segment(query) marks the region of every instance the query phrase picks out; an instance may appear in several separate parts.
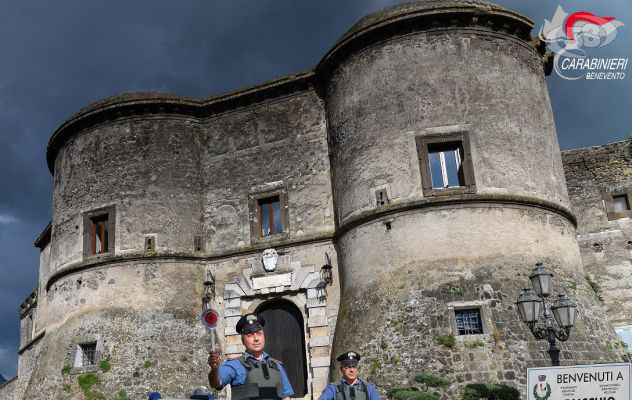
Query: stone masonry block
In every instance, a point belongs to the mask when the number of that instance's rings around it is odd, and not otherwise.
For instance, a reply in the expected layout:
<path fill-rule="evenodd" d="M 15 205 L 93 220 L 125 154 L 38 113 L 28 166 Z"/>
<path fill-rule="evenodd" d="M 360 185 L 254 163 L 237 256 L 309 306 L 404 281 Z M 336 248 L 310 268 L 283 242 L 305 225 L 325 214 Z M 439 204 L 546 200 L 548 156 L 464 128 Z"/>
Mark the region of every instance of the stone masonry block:
<path fill-rule="evenodd" d="M 224 305 L 225 308 L 229 308 L 240 307 L 241 305 L 241 299 L 239 298 L 233 298 L 225 300 Z"/>
<path fill-rule="evenodd" d="M 309 317 L 320 316 L 326 316 L 326 307 L 314 307 L 312 308 L 308 308 L 308 315 Z"/>
<path fill-rule="evenodd" d="M 241 307 L 234 307 L 230 308 L 225 308 L 224 312 L 224 316 L 226 317 L 237 316 L 241 316 Z"/>
<path fill-rule="evenodd" d="M 227 354 L 238 353 L 243 353 L 245 350 L 245 348 L 242 343 L 237 345 L 227 345 L 225 351 Z"/>
<path fill-rule="evenodd" d="M 249 267 L 251 268 L 246 268 L 242 270 L 242 275 L 247 279 L 249 279 L 253 273 L 253 268 Z"/>
<path fill-rule="evenodd" d="M 226 345 L 237 345 L 242 343 L 241 340 L 241 335 L 227 335 L 226 338 Z"/>
<path fill-rule="evenodd" d="M 226 326 L 236 326 L 236 325 L 238 321 L 241 317 L 239 316 L 231 316 L 225 318 Z"/>
<path fill-rule="evenodd" d="M 224 297 L 227 298 L 233 298 L 242 296 L 246 294 L 240 287 L 240 286 L 234 283 L 230 283 L 232 284 L 227 284 L 225 287 L 225 293 Z"/>
<path fill-rule="evenodd" d="M 234 326 L 227 326 L 226 328 L 225 326 L 224 333 L 226 335 L 235 335 L 237 334 L 236 330 Z"/>
<path fill-rule="evenodd" d="M 324 336 L 328 336 L 327 329 L 327 327 L 323 327 L 325 326 L 321 327 L 316 327 L 310 328 L 310 337 Z"/>
<path fill-rule="evenodd" d="M 329 337 L 327 336 L 320 336 L 318 337 L 311 337 L 309 341 L 309 346 L 312 347 L 318 347 L 329 346 Z"/>
<path fill-rule="evenodd" d="M 297 290 L 301 287 L 301 285 L 303 282 L 308 273 L 310 273 L 309 269 L 307 268 L 300 268 L 292 272 L 292 280 L 291 289 L 292 291 Z"/>
<path fill-rule="evenodd" d="M 309 308 L 318 307 L 322 307 L 326 305 L 326 297 L 318 297 L 316 298 L 308 298 L 307 301 L 307 307 Z"/>
<path fill-rule="evenodd" d="M 303 288 L 307 288 L 309 284 L 310 286 L 314 280 L 320 281 L 320 274 L 316 272 L 312 272 L 306 275 L 305 280 L 304 280 L 300 287 Z M 314 287 L 316 286 L 312 286 L 310 287 Z"/>
<path fill-rule="evenodd" d="M 330 364 L 330 358 L 328 357 L 315 357 L 311 358 L 311 366 L 314 367 L 328 367 Z"/>
<path fill-rule="evenodd" d="M 329 382 L 328 381 L 328 377 L 320 377 L 318 378 L 314 378 L 312 382 L 312 387 L 314 391 L 322 392 L 325 388 Z"/>
<path fill-rule="evenodd" d="M 283 274 L 277 274 L 261 276 L 252 278 L 252 287 L 255 289 L 261 289 L 266 288 L 271 289 L 280 286 L 291 285 L 291 273 L 285 273 Z"/>
<path fill-rule="evenodd" d="M 243 290 L 245 294 L 249 296 L 254 295 L 254 291 L 250 285 L 249 280 L 242 276 L 238 276 L 240 277 L 237 277 L 237 283 L 242 290 Z"/>
<path fill-rule="evenodd" d="M 327 318 L 324 316 L 317 316 L 319 317 L 314 317 L 308 318 L 308 327 L 312 327 L 327 326 L 328 322 Z"/>
<path fill-rule="evenodd" d="M 320 378 L 324 377 L 327 378 L 329 374 L 329 368 L 327 367 L 316 367 L 312 368 L 312 374 L 313 378 Z"/>

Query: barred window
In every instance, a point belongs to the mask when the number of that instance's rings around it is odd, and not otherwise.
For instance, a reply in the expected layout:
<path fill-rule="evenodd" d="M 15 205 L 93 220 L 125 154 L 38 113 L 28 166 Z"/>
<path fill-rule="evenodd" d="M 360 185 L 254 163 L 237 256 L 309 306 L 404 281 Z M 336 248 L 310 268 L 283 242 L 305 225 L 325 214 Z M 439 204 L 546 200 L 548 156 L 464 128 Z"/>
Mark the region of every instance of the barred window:
<path fill-rule="evenodd" d="M 455 310 L 456 323 L 457 329 L 459 335 L 465 335 L 482 334 L 483 332 L 480 309 L 462 309 L 460 310 Z"/>
<path fill-rule="evenodd" d="M 77 348 L 77 351 L 75 356 L 75 360 L 74 367 L 84 367 L 96 365 L 97 343 L 95 342 L 88 342 L 84 343 L 80 343 Z"/>

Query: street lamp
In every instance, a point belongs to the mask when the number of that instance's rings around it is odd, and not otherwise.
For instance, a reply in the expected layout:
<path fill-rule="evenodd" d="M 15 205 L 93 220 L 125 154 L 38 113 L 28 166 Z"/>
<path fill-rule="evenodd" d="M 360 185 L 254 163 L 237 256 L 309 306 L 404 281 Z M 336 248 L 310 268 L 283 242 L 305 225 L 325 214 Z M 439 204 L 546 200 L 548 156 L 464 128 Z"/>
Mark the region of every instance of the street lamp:
<path fill-rule="evenodd" d="M 564 294 L 560 294 L 553 304 L 549 306 L 547 301 L 551 288 L 551 280 L 553 276 L 542 263 L 537 263 L 529 277 L 535 292 L 525 289 L 518 297 L 516 303 L 519 314 L 523 322 L 527 324 L 536 339 L 540 340 L 545 339 L 550 343 L 548 352 L 551 358 L 553 366 L 559 366 L 559 350 L 556 346 L 556 339 L 563 343 L 569 339 L 571 328 L 575 325 L 576 305 Z M 558 328 L 553 325 L 553 318 L 557 322 Z M 541 308 L 543 312 L 541 321 L 540 314 Z"/>

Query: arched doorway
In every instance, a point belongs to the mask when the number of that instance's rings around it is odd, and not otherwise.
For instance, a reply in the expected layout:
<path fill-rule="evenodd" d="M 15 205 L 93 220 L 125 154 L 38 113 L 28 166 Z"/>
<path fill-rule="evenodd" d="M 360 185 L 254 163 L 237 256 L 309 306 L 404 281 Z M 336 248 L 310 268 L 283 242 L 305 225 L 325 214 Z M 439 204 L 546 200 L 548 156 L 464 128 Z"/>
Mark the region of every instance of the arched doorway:
<path fill-rule="evenodd" d="M 265 319 L 264 331 L 266 340 L 266 352 L 272 357 L 282 362 L 295 393 L 293 397 L 304 397 L 307 393 L 307 366 L 305 345 L 304 322 L 301 311 L 291 302 L 280 298 L 261 305 L 256 312 Z"/>

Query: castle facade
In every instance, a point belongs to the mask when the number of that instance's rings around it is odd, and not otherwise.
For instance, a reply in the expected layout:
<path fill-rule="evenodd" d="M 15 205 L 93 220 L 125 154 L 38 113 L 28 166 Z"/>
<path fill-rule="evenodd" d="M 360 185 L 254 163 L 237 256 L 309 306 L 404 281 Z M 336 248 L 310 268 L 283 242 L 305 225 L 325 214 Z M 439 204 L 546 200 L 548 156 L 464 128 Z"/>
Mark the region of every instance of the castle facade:
<path fill-rule="evenodd" d="M 125 94 L 106 99 L 77 112 L 52 135 L 46 154 L 54 182 L 52 221 L 35 243 L 41 250 L 39 284 L 20 309 L 21 340 L 18 377 L 0 389 L 0 399 L 42 398 L 81 399 L 92 393 L 111 397 L 122 390 L 133 399 L 154 391 L 178 398 L 207 381 L 210 336 L 199 318 L 207 305 L 219 309 L 218 343 L 227 357 L 244 351 L 234 326 L 242 313 L 259 312 L 267 318 L 268 351 L 286 364 L 297 398 L 316 399 L 338 370 L 332 361 L 338 353 L 354 349 L 363 355 L 360 373 L 382 390 L 411 381 L 415 372 L 433 372 L 452 380 L 448 392 L 456 395 L 466 383 L 504 383 L 525 390 L 526 368 L 549 365 L 546 342 L 536 341 L 518 316 L 515 303 L 537 261 L 542 262 L 554 273 L 554 293 L 566 293 L 578 304 L 579 316 L 569 341 L 562 344 L 562 365 L 623 361 L 626 355 L 615 333 L 632 326 L 630 198 L 632 185 L 629 141 L 560 153 L 545 77 L 549 64 L 542 45 L 531 37 L 533 21 L 508 9 L 478 0 L 428 0 L 402 4 L 368 15 L 346 32 L 314 70 L 204 100 L 154 93 Z M 86 387 L 76 379 L 90 374 L 99 379 Z"/>

